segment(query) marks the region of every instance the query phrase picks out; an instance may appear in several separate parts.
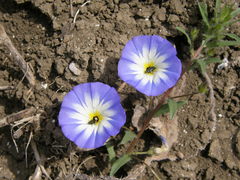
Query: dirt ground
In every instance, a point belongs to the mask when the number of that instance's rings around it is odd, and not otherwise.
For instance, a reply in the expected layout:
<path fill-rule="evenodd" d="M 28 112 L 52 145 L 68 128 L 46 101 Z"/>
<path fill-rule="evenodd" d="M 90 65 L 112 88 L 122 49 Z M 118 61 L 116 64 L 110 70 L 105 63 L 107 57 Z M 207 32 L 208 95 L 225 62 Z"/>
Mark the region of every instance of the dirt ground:
<path fill-rule="evenodd" d="M 85 179 L 89 177 L 79 175 L 84 174 L 92 176 L 108 176 L 110 170 L 106 148 L 102 147 L 95 150 L 84 152 L 64 137 L 58 124 L 57 118 L 61 102 L 65 94 L 74 86 L 80 83 L 98 81 L 106 83 L 116 88 L 120 87 L 121 81 L 117 75 L 117 66 L 121 51 L 127 41 L 136 35 L 149 34 L 156 34 L 166 38 L 176 45 L 178 56 L 182 61 L 187 61 L 189 57 L 187 42 L 183 35 L 176 30 L 176 26 L 188 29 L 199 26 L 201 18 L 197 6 L 197 1 L 187 0 L 93 0 L 83 6 L 85 0 L 72 0 L 72 10 L 69 1 L 61 0 L 0 0 L 0 21 L 16 48 L 33 69 L 36 80 L 36 87 L 30 90 L 29 84 L 20 68 L 14 62 L 8 49 L 0 44 L 0 86 L 14 86 L 14 90 L 0 91 L 0 119 L 8 115 L 30 107 L 36 108 L 41 114 L 40 119 L 33 124 L 19 125 L 12 128 L 8 126 L 0 127 L 0 180 L 7 180 L 11 179 L 22 180 L 27 179 L 34 174 L 37 163 L 32 149 L 28 142 L 31 131 L 46 170 L 52 179 Z M 213 83 L 216 101 L 217 126 L 210 141 L 211 121 L 209 117 L 209 99 L 207 95 L 194 95 L 178 113 L 178 141 L 173 145 L 171 152 L 181 154 L 181 158 L 174 161 L 168 160 L 151 162 L 151 167 L 161 179 L 213 179 L 218 180 L 229 179 L 240 179 L 240 48 L 220 48 L 218 55 L 222 60 L 225 56 L 229 61 L 229 66 L 219 71 L 216 65 L 209 67 L 208 72 Z M 132 128 L 131 119 L 136 105 L 146 106 L 148 99 L 131 87 L 126 87 L 121 95 L 123 105 L 127 113 L 127 121 L 126 126 Z M 195 92 L 198 85 L 202 83 L 203 77 L 197 72 L 189 72 L 186 76 L 186 81 L 183 91 L 186 94 Z M 158 142 L 155 134 L 148 129 L 144 134 L 137 148 L 144 151 Z M 135 160 L 122 168 L 117 174 L 118 179 L 127 177 L 129 172 L 142 162 Z M 148 166 L 133 179 L 141 180 L 156 179 Z M 240 35 L 240 22 L 230 28 L 231 32 Z M 223 2 L 232 3 L 239 8 L 239 0 L 229 0 Z M 127 145 L 116 149 L 118 155 L 126 149 Z M 122 138 L 123 132 L 116 137 L 116 141 Z M 207 1 L 211 8 L 215 1 Z M 75 15 L 79 9 L 79 13 Z"/>

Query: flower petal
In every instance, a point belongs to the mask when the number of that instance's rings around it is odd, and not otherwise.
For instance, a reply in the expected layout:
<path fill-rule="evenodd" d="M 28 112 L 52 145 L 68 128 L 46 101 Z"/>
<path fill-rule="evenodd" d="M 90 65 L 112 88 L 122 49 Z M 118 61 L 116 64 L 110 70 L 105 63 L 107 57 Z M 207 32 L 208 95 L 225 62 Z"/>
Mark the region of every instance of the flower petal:
<path fill-rule="evenodd" d="M 96 132 L 95 128 L 93 126 L 89 125 L 82 131 L 81 130 L 77 137 L 73 140 L 75 144 L 82 148 L 86 148 L 88 149 L 92 148 L 96 148 L 95 146 Z"/>
<path fill-rule="evenodd" d="M 153 35 L 151 39 L 151 44 L 150 49 L 153 50 L 151 49 L 156 49 L 157 53 L 157 54 L 162 55 L 168 55 L 166 56 L 170 55 L 173 56 L 171 55 L 175 55 L 177 54 L 176 50 L 171 43 L 167 40 L 159 36 L 155 35 Z"/>
<path fill-rule="evenodd" d="M 115 135 L 120 131 L 121 126 L 125 123 L 126 119 L 126 115 L 124 110 L 120 103 L 120 98 L 115 89 L 107 85 L 102 83 L 97 82 L 95 83 L 85 83 L 74 87 L 64 98 L 59 115 L 59 123 L 65 136 L 72 141 L 77 145 L 82 148 L 96 148 L 102 146 L 105 142 L 110 136 Z M 90 117 L 97 112 L 101 120 L 93 123 L 88 123 L 91 121 Z"/>
<path fill-rule="evenodd" d="M 134 87 L 139 91 L 149 96 L 155 96 L 159 95 L 163 93 L 168 89 L 175 85 L 179 78 L 181 73 L 181 68 L 182 68 L 180 60 L 176 57 L 176 50 L 170 42 L 163 38 L 159 36 L 154 35 L 152 36 L 137 36 L 133 38 L 126 45 L 123 50 L 121 58 L 118 64 L 118 74 L 121 79 Z M 146 72 L 146 67 L 152 67 L 157 69 L 151 72 Z"/>
<path fill-rule="evenodd" d="M 81 133 L 82 133 L 87 129 L 89 129 L 89 125 L 81 125 L 70 124 L 62 126 L 62 130 L 65 136 L 72 141 L 73 141 L 78 137 L 79 137 Z"/>
<path fill-rule="evenodd" d="M 77 125 L 82 124 L 87 124 L 88 120 L 88 116 L 85 115 L 85 114 L 74 111 L 72 109 L 64 107 L 62 107 L 60 112 L 59 113 L 59 125 L 64 126 L 62 125 L 75 124 Z"/>

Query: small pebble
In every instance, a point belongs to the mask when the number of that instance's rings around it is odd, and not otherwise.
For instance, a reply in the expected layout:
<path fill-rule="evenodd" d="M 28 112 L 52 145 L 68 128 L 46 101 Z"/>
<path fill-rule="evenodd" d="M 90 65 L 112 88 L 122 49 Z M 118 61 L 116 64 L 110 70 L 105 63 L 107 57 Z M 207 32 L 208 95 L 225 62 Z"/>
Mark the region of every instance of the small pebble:
<path fill-rule="evenodd" d="M 73 74 L 77 76 L 81 74 L 81 71 L 80 70 L 74 62 L 71 62 L 69 65 L 69 69 Z"/>
<path fill-rule="evenodd" d="M 227 67 L 229 62 L 227 58 L 225 58 L 221 61 L 223 62 L 217 66 L 217 70 L 221 70 Z"/>
<path fill-rule="evenodd" d="M 219 162 L 223 162 L 222 152 L 221 148 L 221 144 L 220 144 L 219 140 L 214 140 L 211 144 L 210 146 L 208 155 L 212 158 L 218 160 Z"/>
<path fill-rule="evenodd" d="M 41 82 L 41 86 L 42 88 L 47 89 L 48 85 L 49 84 L 45 83 Z"/>

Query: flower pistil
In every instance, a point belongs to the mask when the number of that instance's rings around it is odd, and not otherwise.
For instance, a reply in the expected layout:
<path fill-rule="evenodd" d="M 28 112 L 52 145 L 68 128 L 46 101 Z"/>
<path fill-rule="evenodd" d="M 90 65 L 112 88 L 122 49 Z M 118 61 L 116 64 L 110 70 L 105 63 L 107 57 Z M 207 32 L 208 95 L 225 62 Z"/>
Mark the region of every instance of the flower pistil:
<path fill-rule="evenodd" d="M 95 111 L 95 112 L 89 114 L 89 119 L 88 124 L 93 124 L 97 125 L 103 120 L 103 116 L 102 115 L 99 111 Z"/>
<path fill-rule="evenodd" d="M 150 75 L 154 75 L 154 73 L 157 69 L 157 68 L 154 63 L 155 62 L 151 62 L 144 64 L 144 73 Z"/>

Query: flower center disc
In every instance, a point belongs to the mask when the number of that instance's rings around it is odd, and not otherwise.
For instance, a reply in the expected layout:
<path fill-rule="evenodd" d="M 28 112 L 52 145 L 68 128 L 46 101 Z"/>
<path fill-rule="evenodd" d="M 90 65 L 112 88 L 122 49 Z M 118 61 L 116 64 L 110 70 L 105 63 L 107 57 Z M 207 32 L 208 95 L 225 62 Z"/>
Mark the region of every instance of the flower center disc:
<path fill-rule="evenodd" d="M 145 70 L 144 73 L 149 75 L 153 75 L 157 68 L 156 67 L 153 62 L 151 62 L 149 63 L 144 65 L 145 69 L 144 67 Z"/>
<path fill-rule="evenodd" d="M 97 111 L 98 112 L 91 113 L 90 116 L 88 124 L 95 124 L 96 125 L 100 123 L 103 118 L 101 114 Z"/>
<path fill-rule="evenodd" d="M 151 74 L 155 71 L 156 67 L 154 66 L 149 66 L 151 67 L 147 67 L 145 71 L 146 74 Z"/>

